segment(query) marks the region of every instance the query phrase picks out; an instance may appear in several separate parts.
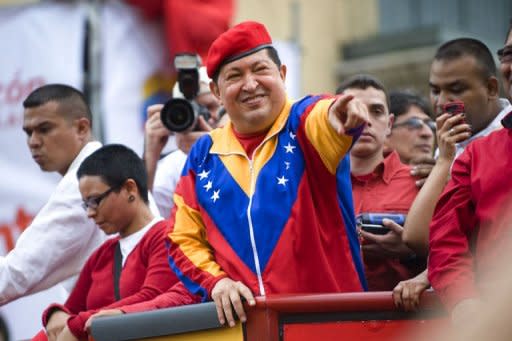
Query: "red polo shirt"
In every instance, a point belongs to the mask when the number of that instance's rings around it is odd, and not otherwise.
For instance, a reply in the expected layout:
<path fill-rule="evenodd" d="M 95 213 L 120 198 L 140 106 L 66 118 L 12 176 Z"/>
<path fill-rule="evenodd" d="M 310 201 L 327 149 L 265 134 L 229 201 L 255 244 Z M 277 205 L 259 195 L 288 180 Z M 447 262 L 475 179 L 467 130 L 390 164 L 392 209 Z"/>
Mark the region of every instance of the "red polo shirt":
<path fill-rule="evenodd" d="M 512 113 L 501 121 L 506 128 L 494 132 L 487 136 L 473 141 L 455 161 L 452 167 L 451 178 L 438 202 L 430 227 L 430 246 L 428 273 L 430 282 L 445 305 L 451 309 L 463 299 L 478 297 L 482 286 L 492 285 L 492 280 L 489 280 L 489 272 L 494 273 L 503 260 L 510 256 L 510 249 L 512 241 L 512 156 Z"/>
<path fill-rule="evenodd" d="M 418 192 L 418 188 L 415 183 L 415 179 L 410 175 L 410 166 L 401 163 L 397 152 L 393 150 L 372 173 L 366 175 L 352 176 L 353 196 L 356 215 L 362 213 L 382 213 L 382 212 L 407 214 L 412 203 Z M 407 262 L 407 265 L 398 258 L 374 258 L 363 254 L 369 291 L 385 291 L 392 290 L 399 281 L 413 277 L 422 270 L 422 266 L 416 262 Z"/>

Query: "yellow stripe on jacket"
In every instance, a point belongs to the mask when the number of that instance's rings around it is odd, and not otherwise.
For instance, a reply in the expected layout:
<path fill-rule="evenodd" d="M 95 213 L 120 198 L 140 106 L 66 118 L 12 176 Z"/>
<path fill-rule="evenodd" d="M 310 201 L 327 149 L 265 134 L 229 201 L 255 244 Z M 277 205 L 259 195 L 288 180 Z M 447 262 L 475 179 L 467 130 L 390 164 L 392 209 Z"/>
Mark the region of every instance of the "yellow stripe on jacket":
<path fill-rule="evenodd" d="M 323 162 L 329 171 L 334 175 L 341 160 L 348 151 L 352 143 L 353 138 L 351 136 L 338 134 L 331 125 L 328 119 L 328 113 L 330 105 L 336 100 L 332 98 L 319 101 L 311 111 L 306 120 L 305 129 L 307 137 L 319 154 Z"/>
<path fill-rule="evenodd" d="M 177 206 L 174 229 L 169 235 L 172 242 L 176 244 L 187 258 L 192 262 L 194 266 L 216 277 L 224 274 L 220 267 L 216 262 L 210 246 L 207 241 L 205 229 L 200 213 L 196 210 L 188 206 L 180 195 L 174 194 L 175 205 Z"/>

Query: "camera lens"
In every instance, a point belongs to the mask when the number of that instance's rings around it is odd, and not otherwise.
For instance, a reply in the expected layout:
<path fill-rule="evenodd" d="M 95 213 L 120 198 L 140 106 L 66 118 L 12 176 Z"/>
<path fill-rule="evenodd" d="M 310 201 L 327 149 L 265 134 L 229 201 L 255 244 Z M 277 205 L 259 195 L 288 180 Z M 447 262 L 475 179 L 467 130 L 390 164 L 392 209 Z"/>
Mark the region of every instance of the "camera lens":
<path fill-rule="evenodd" d="M 182 132 L 190 129 L 195 123 L 196 119 L 194 109 L 190 103 L 186 100 L 182 99 L 170 99 L 164 106 L 161 112 L 161 120 L 165 127 L 170 130 L 176 132 Z"/>

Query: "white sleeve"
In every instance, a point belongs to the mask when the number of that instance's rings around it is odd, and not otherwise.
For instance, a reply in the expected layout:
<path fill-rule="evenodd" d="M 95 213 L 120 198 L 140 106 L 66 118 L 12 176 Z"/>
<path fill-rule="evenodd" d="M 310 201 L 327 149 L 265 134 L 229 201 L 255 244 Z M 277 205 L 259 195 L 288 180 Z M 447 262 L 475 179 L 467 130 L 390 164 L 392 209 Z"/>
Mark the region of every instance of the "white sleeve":
<path fill-rule="evenodd" d="M 87 216 L 81 205 L 81 198 L 76 177 L 76 171 L 70 171 L 62 178 L 50 199 L 20 236 L 13 250 L 4 257 L 0 257 L 0 304 L 5 304 L 19 297 L 34 293 L 48 288 L 78 273 L 89 256 L 106 238 L 105 234 Z"/>
<path fill-rule="evenodd" d="M 160 213 L 164 218 L 168 218 L 174 205 L 173 198 L 174 192 L 181 175 L 181 173 L 186 161 L 187 155 L 180 150 L 176 150 L 158 162 L 155 176 L 152 193 Z"/>

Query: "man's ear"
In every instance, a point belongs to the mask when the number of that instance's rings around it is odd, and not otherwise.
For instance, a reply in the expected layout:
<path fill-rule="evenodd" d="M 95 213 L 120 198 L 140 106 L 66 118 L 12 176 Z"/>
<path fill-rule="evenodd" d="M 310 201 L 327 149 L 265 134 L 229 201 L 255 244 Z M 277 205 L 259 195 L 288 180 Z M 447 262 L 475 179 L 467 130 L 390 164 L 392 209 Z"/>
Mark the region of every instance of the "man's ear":
<path fill-rule="evenodd" d="M 499 82 L 497 78 L 493 76 L 492 76 L 488 78 L 487 83 L 487 88 L 490 99 L 494 99 L 499 98 Z"/>
<path fill-rule="evenodd" d="M 219 88 L 217 84 L 213 81 L 210 81 L 209 85 L 211 93 L 220 101 L 221 101 Z"/>
<path fill-rule="evenodd" d="M 280 68 L 279 69 L 280 75 L 283 81 L 283 83 L 286 79 L 287 69 L 286 65 L 282 64 Z"/>
<path fill-rule="evenodd" d="M 89 119 L 85 117 L 81 117 L 76 119 L 75 120 L 75 124 L 77 131 L 78 135 L 81 137 L 88 139 L 91 132 L 91 123 Z"/>
<path fill-rule="evenodd" d="M 386 136 L 389 136 L 391 133 L 392 127 L 394 123 L 395 118 L 394 114 L 390 113 L 389 116 L 389 121 L 386 133 Z"/>
<path fill-rule="evenodd" d="M 140 195 L 136 182 L 132 178 L 128 178 L 123 185 L 123 187 L 126 191 L 127 195 L 127 197 L 132 196 L 136 196 L 136 197 L 140 196 Z"/>

